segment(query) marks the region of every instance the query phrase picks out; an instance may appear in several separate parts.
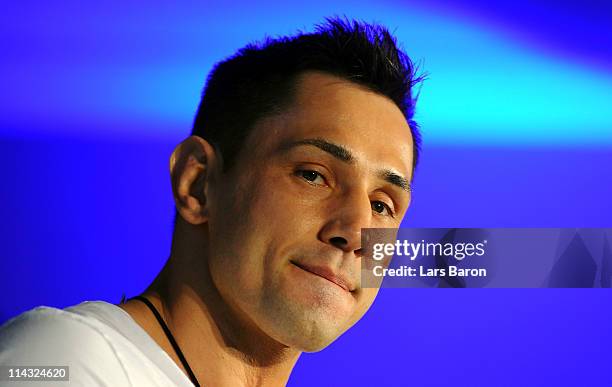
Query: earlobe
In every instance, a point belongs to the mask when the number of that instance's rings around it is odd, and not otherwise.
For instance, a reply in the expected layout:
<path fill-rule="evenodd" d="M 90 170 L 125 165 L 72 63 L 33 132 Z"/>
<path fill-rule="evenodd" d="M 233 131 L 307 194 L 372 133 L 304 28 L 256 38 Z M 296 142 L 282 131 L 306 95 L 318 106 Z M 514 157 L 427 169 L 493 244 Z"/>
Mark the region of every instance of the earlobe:
<path fill-rule="evenodd" d="M 213 148 L 202 138 L 195 136 L 191 136 L 176 147 L 170 158 L 170 169 L 173 194 L 177 210 L 186 221 L 192 224 L 197 225 L 206 222 L 208 218 L 207 197 L 206 192 L 210 177 L 211 168 L 214 163 L 215 154 Z"/>

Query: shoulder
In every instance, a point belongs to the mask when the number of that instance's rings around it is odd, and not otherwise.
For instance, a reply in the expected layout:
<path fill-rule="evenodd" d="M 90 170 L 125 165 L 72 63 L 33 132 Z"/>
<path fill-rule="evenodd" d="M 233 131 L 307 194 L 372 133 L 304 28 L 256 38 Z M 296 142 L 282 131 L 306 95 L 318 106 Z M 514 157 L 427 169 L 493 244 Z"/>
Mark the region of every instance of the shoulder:
<path fill-rule="evenodd" d="M 10 320 L 0 328 L 0 365 L 10 365 L 17 366 L 28 365 L 69 366 L 69 371 L 71 383 L 86 385 L 129 385 L 125 369 L 109 336 L 110 328 L 96 319 L 64 310 L 43 306 L 32 309 Z"/>

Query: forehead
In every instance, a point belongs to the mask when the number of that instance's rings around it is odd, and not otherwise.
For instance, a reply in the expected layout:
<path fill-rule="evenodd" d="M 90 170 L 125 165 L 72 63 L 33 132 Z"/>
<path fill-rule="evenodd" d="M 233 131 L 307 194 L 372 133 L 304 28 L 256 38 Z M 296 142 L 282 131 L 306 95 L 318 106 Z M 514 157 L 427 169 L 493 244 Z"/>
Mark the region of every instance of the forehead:
<path fill-rule="evenodd" d="M 310 138 L 321 138 L 344 146 L 354 154 L 357 160 L 375 167 L 393 168 L 407 177 L 412 177 L 413 142 L 409 127 L 401 111 L 390 99 L 356 84 L 332 75 L 316 72 L 307 72 L 298 77 L 294 99 L 290 107 L 282 113 L 264 120 L 254 128 L 253 133 L 259 145 L 271 150 L 283 143 Z"/>

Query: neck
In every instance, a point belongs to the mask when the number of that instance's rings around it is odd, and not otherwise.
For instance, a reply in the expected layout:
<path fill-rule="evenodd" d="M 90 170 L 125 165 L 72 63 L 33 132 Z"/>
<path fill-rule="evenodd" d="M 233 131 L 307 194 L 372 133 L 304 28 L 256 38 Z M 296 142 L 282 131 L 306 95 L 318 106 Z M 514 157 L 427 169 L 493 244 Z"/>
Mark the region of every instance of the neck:
<path fill-rule="evenodd" d="M 163 317 L 199 382 L 202 386 L 284 386 L 301 352 L 275 341 L 258 328 L 248 317 L 226 303 L 217 290 L 208 271 L 207 256 L 206 225 L 185 227 L 174 234 L 171 257 L 160 274 L 143 295 L 153 303 Z M 153 315 L 137 300 L 121 305 L 151 336 L 170 356 L 181 369 L 185 370 Z"/>

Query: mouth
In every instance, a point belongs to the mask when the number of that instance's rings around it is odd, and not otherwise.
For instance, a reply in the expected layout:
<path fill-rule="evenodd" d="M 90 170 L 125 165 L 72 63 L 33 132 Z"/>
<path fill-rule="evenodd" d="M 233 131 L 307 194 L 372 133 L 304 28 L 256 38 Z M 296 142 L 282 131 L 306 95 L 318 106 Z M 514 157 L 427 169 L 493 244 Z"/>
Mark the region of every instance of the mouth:
<path fill-rule="evenodd" d="M 348 280 L 337 274 L 331 269 L 324 266 L 320 266 L 305 264 L 298 263 L 291 261 L 290 262 L 299 268 L 312 274 L 323 278 L 327 280 L 341 288 L 345 291 L 350 293 L 354 291 L 351 290 L 351 286 Z"/>

